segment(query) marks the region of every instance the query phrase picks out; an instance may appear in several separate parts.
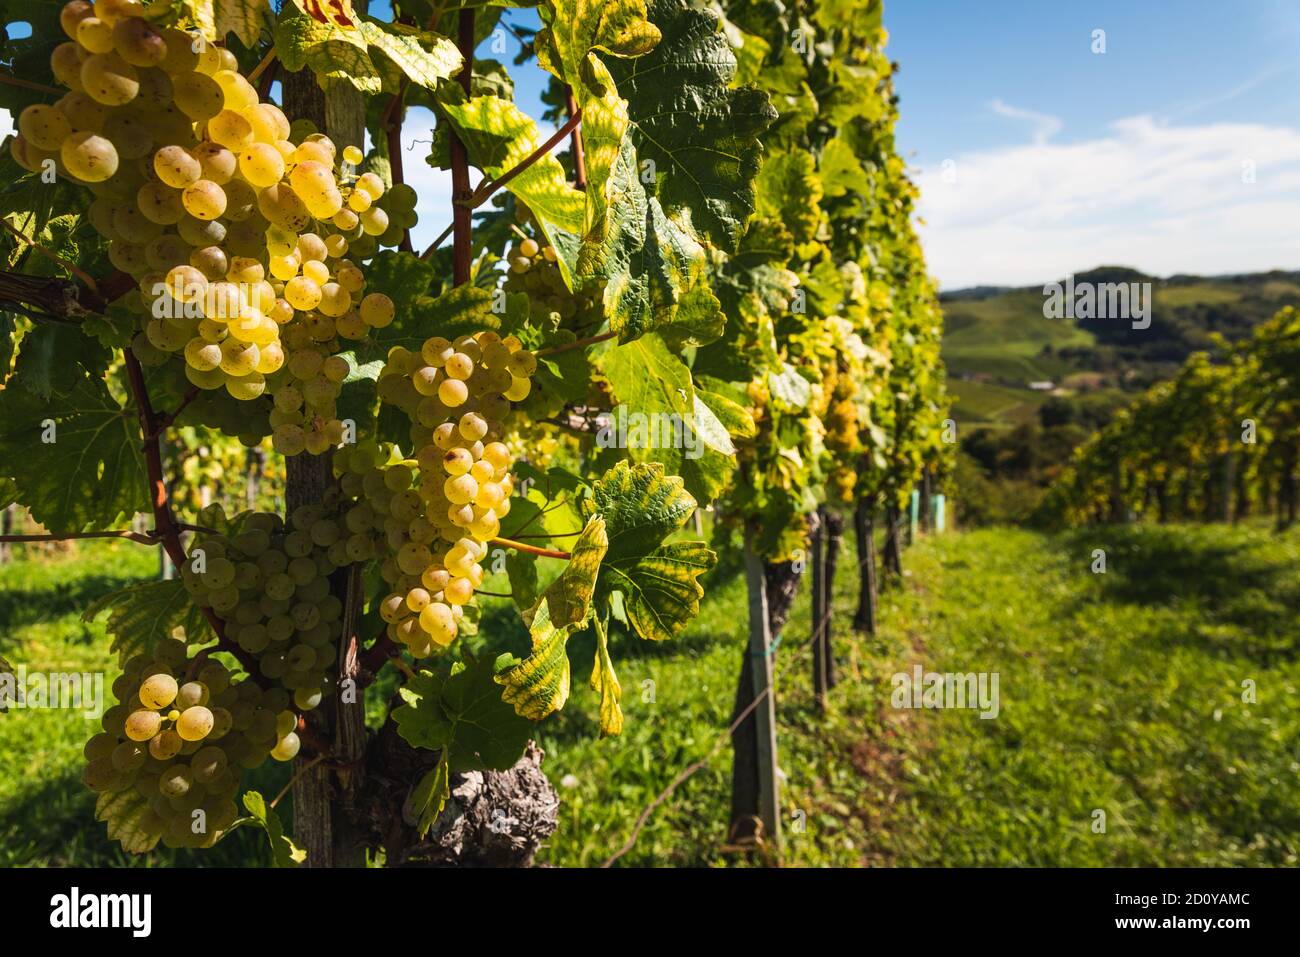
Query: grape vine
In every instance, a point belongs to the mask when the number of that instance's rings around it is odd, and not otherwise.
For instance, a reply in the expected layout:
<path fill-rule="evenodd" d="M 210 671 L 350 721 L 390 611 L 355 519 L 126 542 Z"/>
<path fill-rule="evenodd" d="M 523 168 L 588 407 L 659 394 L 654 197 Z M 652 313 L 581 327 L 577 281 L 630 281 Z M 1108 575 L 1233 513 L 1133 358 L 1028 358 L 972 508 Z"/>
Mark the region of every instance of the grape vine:
<path fill-rule="evenodd" d="M 614 652 L 620 640 L 675 638 L 698 612 L 715 552 L 679 532 L 699 507 L 715 503 L 723 527 L 743 527 L 765 561 L 786 561 L 805 545 L 810 512 L 906 496 L 923 471 L 943 472 L 941 321 L 911 222 L 915 190 L 893 148 L 894 103 L 879 2 L 691 5 L 681 0 L 542 0 L 537 33 L 512 31 L 546 74 L 558 129 L 548 138 L 515 103 L 505 67 L 474 55 L 511 6 L 394 2 L 391 22 L 295 0 L 275 11 L 265 0 L 74 0 L 34 15 L 31 39 L 6 42 L 33 80 L 0 87 L 0 104 L 16 112 L 0 212 L 11 235 L 0 291 L 8 347 L 0 357 L 0 490 L 56 535 L 110 534 L 140 511 L 153 515 L 155 528 L 130 540 L 163 546 L 180 579 L 139 584 L 99 600 L 122 667 L 101 732 L 87 746 L 86 784 L 100 794 L 96 813 L 128 851 L 212 845 L 235 826 L 264 826 L 280 864 L 301 861 L 260 794 L 239 795 L 242 773 L 272 759 L 331 774 L 379 802 L 392 796 L 366 767 L 396 738 L 416 773 L 406 806 L 361 815 L 362 799 L 344 801 L 361 843 L 402 856 L 436 824 L 455 774 L 516 765 L 536 723 L 564 707 L 571 687 L 570 637 L 588 630 L 596 640 L 590 675 L 602 737 L 624 725 Z M 216 432 L 266 456 L 290 493 L 305 461 L 319 462 L 326 485 L 282 515 L 277 483 L 240 507 L 187 493 L 187 449 Z M 413 106 L 432 108 L 438 121 L 428 163 L 451 173 L 453 223 L 421 256 L 409 245 L 418 194 L 402 180 L 401 124 Z M 361 91 L 370 142 L 342 142 L 274 101 L 275 80 L 306 75 L 329 94 Z M 383 727 L 344 759 L 330 735 L 369 703 L 384 711 Z M 390 666 L 402 675 L 393 700 L 374 701 L 373 678 Z M 482 627 L 492 603 L 517 610 L 518 630 Z M 391 822 L 415 819 L 415 839 L 396 839 Z"/>

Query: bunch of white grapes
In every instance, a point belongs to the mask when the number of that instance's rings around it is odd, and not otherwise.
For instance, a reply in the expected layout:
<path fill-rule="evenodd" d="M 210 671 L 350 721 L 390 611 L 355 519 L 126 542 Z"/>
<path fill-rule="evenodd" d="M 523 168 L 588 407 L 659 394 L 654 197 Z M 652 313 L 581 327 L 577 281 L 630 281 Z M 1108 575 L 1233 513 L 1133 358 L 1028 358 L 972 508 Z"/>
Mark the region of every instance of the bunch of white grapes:
<path fill-rule="evenodd" d="M 261 676 L 287 690 L 297 711 L 310 711 L 319 705 L 325 692 L 334 685 L 344 603 L 332 593 L 328 576 L 353 560 L 346 552 L 339 523 L 327 516 L 324 505 L 309 505 L 295 509 L 286 528 L 277 514 L 261 512 L 247 512 L 232 519 L 229 534 L 206 532 L 196 535 L 180 574 L 185 587 L 197 606 L 210 608 L 222 620 L 224 635 L 256 660 Z M 200 512 L 200 520 L 215 528 L 227 525 L 218 505 Z"/>
<path fill-rule="evenodd" d="M 558 345 L 598 332 L 604 321 L 602 298 L 598 292 L 572 292 L 566 285 L 558 263 L 555 248 L 549 245 L 543 246 L 534 238 L 522 238 L 512 246 L 507 256 L 508 270 L 503 287 L 507 293 L 527 295 L 531 318 L 535 325 L 546 331 L 548 340 Z M 567 400 L 543 377 L 537 383 L 523 409 L 529 419 L 537 423 L 555 416 L 565 407 Z M 537 432 L 529 436 L 530 445 L 535 443 L 543 433 Z"/>
<path fill-rule="evenodd" d="M 320 452 L 337 443 L 342 428 L 333 411 L 341 379 L 338 363 L 324 364 L 341 339 L 359 339 L 393 321 L 393 302 L 381 293 L 364 294 L 365 276 L 355 260 L 374 254 L 377 237 L 390 235 L 390 217 L 378 203 L 385 193 L 384 181 L 372 171 L 355 177 L 352 170 L 364 157 L 354 145 L 342 150 L 307 124 L 292 124 L 241 75 L 235 55 L 179 28 L 157 28 L 145 19 L 140 0 L 71 0 L 61 11 L 61 25 L 70 39 L 56 48 L 50 60 L 55 76 L 72 91 L 52 105 L 36 104 L 21 111 L 12 155 L 25 168 L 38 171 L 48 162 L 95 193 L 87 218 L 108 243 L 111 262 L 137 280 L 145 318 L 132 346 L 143 363 L 161 364 L 172 354 L 183 354 L 187 379 L 201 389 L 224 389 L 237 400 L 252 400 L 287 387 L 290 396 L 276 407 L 276 446 L 285 453 Z"/>
<path fill-rule="evenodd" d="M 235 683 L 226 667 L 216 659 L 189 658 L 186 642 L 172 638 L 158 642 L 151 655 L 138 655 L 128 660 L 112 688 L 119 702 L 102 715 L 102 731 L 86 743 L 83 780 L 93 791 L 114 793 L 134 789 L 148 805 L 137 821 L 144 833 L 170 847 L 210 847 L 239 817 L 235 801 L 244 771 L 260 766 L 269 757 L 288 762 L 298 752 L 297 715 L 290 711 L 289 694 L 281 689 L 263 690 L 250 680 Z"/>
<path fill-rule="evenodd" d="M 335 456 L 342 492 L 351 503 L 344 514 L 348 552 L 359 557 L 380 559 L 382 576 L 392 589 L 379 606 L 391 637 L 408 647 L 416 657 L 426 657 L 455 640 L 466 607 L 484 578 L 482 563 L 510 508 L 512 454 L 502 439 L 513 402 L 526 398 L 537 360 L 514 338 L 487 331 L 450 340 L 436 336 L 426 340 L 418 354 L 398 346 L 390 351 L 378 383 L 381 397 L 409 413 L 414 458 L 405 460 L 393 446 L 360 445 L 340 450 Z"/>
<path fill-rule="evenodd" d="M 560 270 L 555 249 L 549 245 L 543 246 L 531 238 L 523 238 L 513 245 L 507 256 L 508 271 L 504 288 L 509 292 L 524 293 L 529 297 L 531 315 L 539 324 L 548 325 L 552 328 L 570 328 L 584 329 L 589 325 L 599 325 L 604 316 L 599 301 L 589 295 L 572 293 L 566 285 Z"/>

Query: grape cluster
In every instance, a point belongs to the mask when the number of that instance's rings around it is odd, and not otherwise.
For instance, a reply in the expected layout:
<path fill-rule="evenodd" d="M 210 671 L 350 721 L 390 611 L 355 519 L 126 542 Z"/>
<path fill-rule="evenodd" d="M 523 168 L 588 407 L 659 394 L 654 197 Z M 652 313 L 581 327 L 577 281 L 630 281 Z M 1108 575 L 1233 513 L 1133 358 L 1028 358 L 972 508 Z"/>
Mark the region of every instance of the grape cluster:
<path fill-rule="evenodd" d="M 255 658 L 262 678 L 274 682 L 291 694 L 294 707 L 302 712 L 316 708 L 333 682 L 342 627 L 343 603 L 331 591 L 328 575 L 354 560 L 346 551 L 339 523 L 328 516 L 324 505 L 302 506 L 293 512 L 287 528 L 276 513 L 246 512 L 226 523 L 218 504 L 202 511 L 200 519 L 217 528 L 229 524 L 229 533 L 205 532 L 195 537 L 188 560 L 181 568 L 182 582 L 196 604 L 213 610 L 223 623 L 224 636 Z"/>
<path fill-rule="evenodd" d="M 12 151 L 20 165 L 35 171 L 50 159 L 61 173 L 87 185 L 96 196 L 87 213 L 92 226 L 108 241 L 111 262 L 138 281 L 140 304 L 149 316 L 132 345 L 142 362 L 161 365 L 172 354 L 183 354 L 188 381 L 205 390 L 225 389 L 235 399 L 252 400 L 269 393 L 278 399 L 270 421 L 277 449 L 285 453 L 321 452 L 338 442 L 343 428 L 333 408 L 348 364 L 333 355 L 340 339 L 360 339 L 393 321 L 393 303 L 384 294 L 364 294 L 365 277 L 357 262 L 373 255 L 381 239 L 401 240 L 400 226 L 413 218 L 414 190 L 400 190 L 390 201 L 395 219 L 380 204 L 387 190 L 374 172 L 352 174 L 364 155 L 353 145 L 342 151 L 308 124 L 291 124 L 275 104 L 262 102 L 231 53 L 181 29 L 153 27 L 138 0 L 72 0 L 61 11 L 61 25 L 70 39 L 56 48 L 51 61 L 56 78 L 72 90 L 54 105 L 36 104 L 23 109 Z"/>
<path fill-rule="evenodd" d="M 190 658 L 184 640 L 166 639 L 157 643 L 152 655 L 137 655 L 128 660 L 112 688 L 119 703 L 106 710 L 101 720 L 102 731 L 86 743 L 83 780 L 93 791 L 116 793 L 132 788 L 149 804 L 139 823 L 145 833 L 171 847 L 210 847 L 237 818 L 236 798 L 244 771 L 260 766 L 269 757 L 288 762 L 300 747 L 288 693 L 281 689 L 263 690 L 250 681 L 235 682 L 228 668 L 216 659 Z"/>
<path fill-rule="evenodd" d="M 537 359 L 514 338 L 488 331 L 451 340 L 436 336 L 426 340 L 418 354 L 399 346 L 391 350 L 379 380 L 380 396 L 409 414 L 414 458 L 404 460 L 392 446 L 359 445 L 341 450 L 334 456 L 342 490 L 349 503 L 343 521 L 349 535 L 345 549 L 357 559 L 379 557 L 382 576 L 392 589 L 379 606 L 391 637 L 407 646 L 416 657 L 425 657 L 455 640 L 464 608 L 484 579 L 481 563 L 510 508 L 512 453 L 502 440 L 513 403 L 527 398 Z"/>
<path fill-rule="evenodd" d="M 509 268 L 504 287 L 507 292 L 526 294 L 529 298 L 531 313 L 536 321 L 553 329 L 564 328 L 592 332 L 603 321 L 603 311 L 599 300 L 583 293 L 574 293 L 567 288 L 560 270 L 555 249 L 551 245 L 542 246 L 533 238 L 525 238 L 514 244 L 507 258 Z"/>
<path fill-rule="evenodd" d="M 603 323 L 604 313 L 599 293 L 572 292 L 567 287 L 558 264 L 556 250 L 551 246 L 541 246 L 535 239 L 525 238 L 514 244 L 507 258 L 509 268 L 503 288 L 507 293 L 524 294 L 528 297 L 531 318 L 536 325 L 548 333 L 548 339 L 558 344 L 595 333 Z M 529 418 L 538 421 L 554 417 L 566 406 L 567 398 L 554 388 L 546 378 L 542 378 L 523 408 Z M 530 441 L 539 437 L 530 434 Z"/>

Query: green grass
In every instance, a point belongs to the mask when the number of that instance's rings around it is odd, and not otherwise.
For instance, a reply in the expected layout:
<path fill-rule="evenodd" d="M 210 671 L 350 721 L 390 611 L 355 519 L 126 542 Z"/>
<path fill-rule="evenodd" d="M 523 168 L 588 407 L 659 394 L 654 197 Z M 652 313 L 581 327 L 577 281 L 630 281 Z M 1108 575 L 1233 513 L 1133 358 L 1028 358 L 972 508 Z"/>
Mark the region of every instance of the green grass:
<path fill-rule="evenodd" d="M 264 837 L 242 828 L 212 851 L 160 850 L 143 858 L 125 855 L 94 819 L 94 795 L 81 784 L 84 742 L 99 729 L 99 720 L 69 709 L 16 709 L 0 716 L 0 762 L 0 866 L 208 866 L 269 865 L 270 857 Z M 85 623 L 80 614 L 96 597 L 159 573 L 156 552 L 135 544 L 87 543 L 51 560 L 16 545 L 14 561 L 0 566 L 0 652 L 13 666 L 26 665 L 28 672 L 95 673 L 104 675 L 104 707 L 114 703 L 110 686 L 118 673 L 102 621 Z"/>
<path fill-rule="evenodd" d="M 1209 527 L 1101 529 L 1058 538 L 1006 528 L 932 538 L 907 551 L 907 587 L 884 597 L 882 635 L 873 641 L 839 637 L 841 683 L 824 721 L 812 712 L 806 650 L 807 604 L 802 595 L 776 658 L 785 821 L 805 820 L 803 832 L 787 831 L 786 864 L 1130 866 L 1295 864 L 1300 850 L 1300 668 L 1293 649 L 1300 604 L 1300 537 L 1276 538 L 1265 529 Z M 577 784 L 564 792 L 563 822 L 544 859 L 559 865 L 596 864 L 624 842 L 638 813 L 685 765 L 706 755 L 729 714 L 743 633 L 742 584 L 734 578 L 715 590 L 679 650 L 648 656 L 623 646 L 617 659 L 628 698 L 628 724 L 619 743 L 590 739 L 590 692 L 577 690 L 565 718 L 546 735 L 548 772 L 555 781 L 572 774 Z M 736 860 L 723 853 L 730 754 L 725 749 L 659 808 L 625 862 L 644 865 L 712 865 Z M 929 671 L 999 672 L 1001 713 L 988 721 L 969 711 L 896 711 L 890 704 L 891 676 L 920 663 Z M 837 613 L 847 622 L 856 597 L 848 573 L 837 582 Z M 657 681 L 654 704 L 637 704 L 635 690 L 645 676 Z M 1109 550 L 1106 575 L 1089 571 L 1095 546 Z M 1241 682 L 1255 680 L 1259 704 L 1243 704 Z M 1092 833 L 1095 810 L 1106 812 L 1106 834 Z"/>
<path fill-rule="evenodd" d="M 847 632 L 856 596 L 851 549 L 843 557 L 836 592 L 839 684 L 824 718 L 813 710 L 807 653 L 808 607 L 804 588 L 775 656 L 787 865 L 1295 865 L 1300 854 L 1300 667 L 1294 650 L 1300 607 L 1300 533 L 1277 537 L 1261 527 L 1138 527 L 1086 530 L 1062 536 L 999 528 L 925 539 L 905 553 L 906 585 L 883 596 L 880 635 L 868 641 Z M 639 814 L 685 766 L 705 762 L 656 810 L 623 864 L 644 866 L 746 864 L 725 848 L 731 749 L 713 751 L 729 720 L 745 633 L 745 587 L 733 560 L 711 573 L 703 612 L 679 641 L 656 646 L 617 635 L 611 652 L 624 692 L 625 729 L 620 739 L 597 739 L 594 696 L 587 685 L 590 640 L 575 638 L 573 694 L 563 713 L 540 728 L 546 771 L 562 793 L 561 823 L 539 859 L 555 866 L 598 865 L 625 843 Z M 91 818 L 92 798 L 79 784 L 80 749 L 91 723 L 67 711 L 26 711 L 0 716 L 0 864 L 128 864 Z M 78 610 L 98 591 L 154 574 L 153 556 L 141 548 L 105 545 L 69 559 L 0 565 L 0 654 L 33 667 L 90 670 L 109 665 L 102 625 L 81 623 Z M 893 709 L 890 677 L 916 664 L 937 672 L 998 672 L 1001 713 L 983 721 L 973 711 Z M 158 852 L 136 865 L 267 864 L 264 842 L 252 832 L 239 832 L 213 852 Z M 1094 547 L 1107 550 L 1107 574 L 1089 571 Z M 1242 702 L 1242 681 L 1254 681 L 1258 703 Z M 1096 810 L 1106 812 L 1106 834 L 1091 831 Z"/>

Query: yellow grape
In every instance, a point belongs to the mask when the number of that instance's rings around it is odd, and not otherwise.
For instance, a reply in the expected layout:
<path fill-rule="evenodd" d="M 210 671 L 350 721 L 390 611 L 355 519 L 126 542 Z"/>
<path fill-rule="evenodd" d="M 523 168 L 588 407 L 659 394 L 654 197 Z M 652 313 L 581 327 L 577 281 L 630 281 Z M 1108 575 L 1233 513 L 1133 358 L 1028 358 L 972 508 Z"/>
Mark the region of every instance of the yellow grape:
<path fill-rule="evenodd" d="M 117 172 L 119 161 L 115 146 L 105 138 L 89 132 L 77 132 L 65 139 L 60 148 L 60 156 L 63 164 L 70 174 L 83 181 L 93 183 L 106 181 Z"/>
<path fill-rule="evenodd" d="M 25 108 L 19 116 L 19 130 L 28 142 L 39 149 L 47 151 L 58 150 L 64 141 L 72 132 L 72 126 L 67 117 L 55 107 L 43 104 L 34 104 Z"/>
<path fill-rule="evenodd" d="M 285 167 L 283 159 L 273 146 L 263 142 L 258 142 L 250 146 L 240 154 L 239 169 L 245 179 L 255 187 L 265 188 L 279 182 L 284 177 Z"/>
<path fill-rule="evenodd" d="M 186 211 L 197 219 L 210 220 L 220 217 L 227 207 L 227 197 L 222 187 L 210 181 L 200 180 L 183 190 L 182 201 Z"/>

